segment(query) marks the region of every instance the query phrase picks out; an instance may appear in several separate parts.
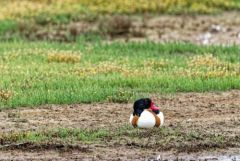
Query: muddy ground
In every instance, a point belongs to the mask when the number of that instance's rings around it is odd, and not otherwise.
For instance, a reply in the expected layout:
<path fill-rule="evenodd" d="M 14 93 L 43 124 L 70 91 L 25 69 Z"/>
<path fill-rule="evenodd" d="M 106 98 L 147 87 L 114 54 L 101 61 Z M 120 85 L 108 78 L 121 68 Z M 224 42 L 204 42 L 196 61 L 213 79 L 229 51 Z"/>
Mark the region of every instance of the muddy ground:
<path fill-rule="evenodd" d="M 180 93 L 175 95 L 161 96 L 153 96 L 154 100 L 158 103 L 166 117 L 165 127 L 179 127 L 183 131 L 199 131 L 204 134 L 220 134 L 230 138 L 238 138 L 234 140 L 240 141 L 240 90 L 233 90 L 228 92 L 190 93 Z M 83 159 L 92 160 L 112 160 L 112 158 L 117 160 L 148 159 L 152 160 L 157 159 L 162 160 L 166 159 L 175 160 L 225 160 L 240 160 L 240 144 L 229 141 L 229 144 L 224 145 L 219 148 L 198 148 L 198 142 L 191 142 L 189 146 L 195 148 L 194 153 L 186 153 L 188 152 L 177 153 L 173 147 L 167 151 L 160 150 L 151 144 L 145 147 L 119 143 L 120 140 L 113 140 L 109 143 L 103 144 L 79 145 L 81 148 L 72 148 L 66 151 L 62 151 L 57 148 L 32 148 L 19 148 L 8 150 L 4 150 L 0 151 L 0 160 L 6 160 L 10 159 L 21 160 L 30 160 L 34 159 L 45 160 L 51 159 L 60 160 L 79 160 Z M 36 129 L 36 130 L 60 127 L 92 129 L 108 128 L 113 130 L 127 124 L 132 110 L 132 103 L 126 104 L 118 104 L 104 103 L 102 104 L 89 104 L 59 105 L 46 105 L 34 108 L 5 109 L 0 112 L 0 128 L 1 132 L 29 130 Z M 158 139 L 158 136 L 151 136 L 155 139 Z M 231 144 L 236 144 L 232 148 Z"/>
<path fill-rule="evenodd" d="M 164 15 L 120 16 L 106 16 L 93 20 L 87 19 L 60 25 L 56 24 L 52 24 L 38 25 L 30 23 L 20 23 L 19 26 L 20 35 L 24 36 L 31 40 L 41 40 L 70 41 L 76 40 L 78 36 L 84 35 L 88 35 L 86 39 L 91 41 L 95 41 L 96 37 L 91 37 L 91 35 L 101 35 L 104 40 L 110 42 L 115 40 L 122 41 L 143 41 L 148 40 L 156 42 L 188 42 L 207 45 L 212 44 L 222 44 L 226 45 L 231 44 L 240 44 L 240 19 L 239 12 L 229 12 L 215 15 L 180 15 L 176 16 L 170 15 Z M 7 33 L 4 38 L 7 39 L 11 37 L 12 33 Z"/>

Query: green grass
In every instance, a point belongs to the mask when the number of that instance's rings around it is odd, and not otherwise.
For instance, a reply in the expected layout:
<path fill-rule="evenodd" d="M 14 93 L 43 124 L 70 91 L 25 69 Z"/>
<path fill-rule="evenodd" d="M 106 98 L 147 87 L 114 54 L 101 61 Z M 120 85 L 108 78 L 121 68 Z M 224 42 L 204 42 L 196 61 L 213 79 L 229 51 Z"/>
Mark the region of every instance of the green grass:
<path fill-rule="evenodd" d="M 17 28 L 17 22 L 16 22 L 13 20 L 0 20 L 0 37 L 1 35 L 2 34 L 8 31 L 10 32 L 11 31 L 15 31 Z"/>
<path fill-rule="evenodd" d="M 180 44 L 176 43 L 166 44 L 158 44 L 150 42 L 140 43 L 121 43 L 103 44 L 97 41 L 89 43 L 82 40 L 75 43 L 32 42 L 22 41 L 4 42 L 0 43 L 0 69 L 1 73 L 0 88 L 0 107 L 3 108 L 23 106 L 32 106 L 44 104 L 66 104 L 77 103 L 108 102 L 125 102 L 132 101 L 138 97 L 149 96 L 153 94 L 163 94 L 181 92 L 192 92 L 221 91 L 233 89 L 240 89 L 240 66 L 239 47 L 235 46 L 224 47 L 218 46 L 199 46 L 191 44 Z M 50 59 L 48 55 L 53 55 L 54 59 Z"/>

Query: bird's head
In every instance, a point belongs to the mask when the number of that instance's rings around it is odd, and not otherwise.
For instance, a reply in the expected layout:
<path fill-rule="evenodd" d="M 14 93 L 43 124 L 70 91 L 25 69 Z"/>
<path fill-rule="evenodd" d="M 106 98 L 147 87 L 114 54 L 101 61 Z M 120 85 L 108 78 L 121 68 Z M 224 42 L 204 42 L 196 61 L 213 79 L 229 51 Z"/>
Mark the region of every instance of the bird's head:
<path fill-rule="evenodd" d="M 149 98 L 143 98 L 141 99 L 140 99 L 134 102 L 134 107 L 133 105 L 134 110 L 133 115 L 135 115 L 140 116 L 142 112 L 146 109 L 152 108 L 151 107 L 152 100 Z"/>
<path fill-rule="evenodd" d="M 159 107 L 157 107 L 153 101 L 149 98 L 142 98 L 134 102 L 134 107 L 133 105 L 134 110 L 133 115 L 135 115 L 140 116 L 142 112 L 146 109 L 149 109 L 153 111 L 154 113 L 159 114 L 160 110 L 159 111 Z"/>

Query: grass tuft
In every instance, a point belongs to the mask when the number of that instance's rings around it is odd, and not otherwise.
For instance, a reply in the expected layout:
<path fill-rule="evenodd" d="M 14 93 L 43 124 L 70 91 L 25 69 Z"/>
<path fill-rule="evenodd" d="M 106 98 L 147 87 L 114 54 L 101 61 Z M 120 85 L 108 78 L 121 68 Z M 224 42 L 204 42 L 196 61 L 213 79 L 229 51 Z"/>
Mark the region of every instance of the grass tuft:
<path fill-rule="evenodd" d="M 53 62 L 57 62 L 59 63 L 63 62 L 68 63 L 78 63 L 80 60 L 80 56 L 78 55 L 69 54 L 61 53 L 53 54 L 55 53 L 51 53 L 49 54 L 48 55 L 48 61 L 49 63 Z"/>

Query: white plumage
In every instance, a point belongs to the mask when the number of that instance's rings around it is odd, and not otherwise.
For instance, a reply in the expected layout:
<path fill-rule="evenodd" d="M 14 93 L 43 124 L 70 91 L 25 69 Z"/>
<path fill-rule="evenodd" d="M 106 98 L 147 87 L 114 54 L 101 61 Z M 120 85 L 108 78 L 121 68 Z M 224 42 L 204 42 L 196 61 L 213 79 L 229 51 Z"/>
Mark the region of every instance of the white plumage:
<path fill-rule="evenodd" d="M 149 112 L 148 110 L 144 110 L 141 114 L 137 121 L 137 127 L 142 128 L 150 128 L 154 127 L 156 123 L 156 119 L 153 113 Z M 162 112 L 160 112 L 160 113 L 156 115 L 156 116 L 160 118 L 160 124 L 159 128 L 160 127 L 164 124 L 164 116 Z M 132 121 L 134 117 L 132 113 L 130 116 L 130 120 L 129 120 L 132 125 Z"/>

